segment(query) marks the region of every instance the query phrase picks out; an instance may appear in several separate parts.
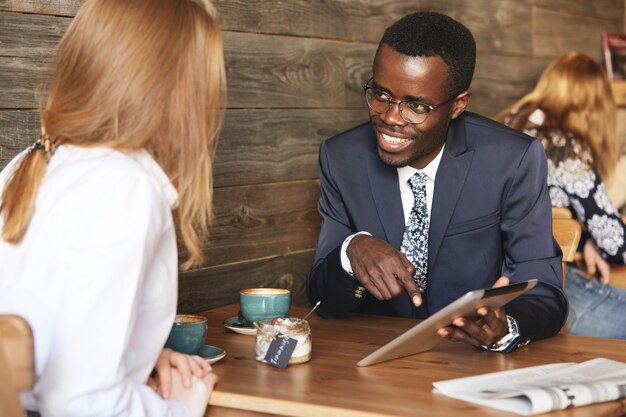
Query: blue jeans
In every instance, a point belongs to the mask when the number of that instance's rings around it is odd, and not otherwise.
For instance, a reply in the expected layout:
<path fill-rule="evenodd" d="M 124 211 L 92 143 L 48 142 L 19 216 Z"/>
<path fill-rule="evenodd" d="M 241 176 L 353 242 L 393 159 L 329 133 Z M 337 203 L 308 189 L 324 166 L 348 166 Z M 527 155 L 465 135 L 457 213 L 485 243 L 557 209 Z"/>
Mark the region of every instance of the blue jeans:
<path fill-rule="evenodd" d="M 607 338 L 626 339 L 626 290 L 607 284 L 602 284 L 598 279 L 589 279 L 577 268 L 568 266 L 566 272 L 566 285 L 565 292 L 569 301 L 569 314 L 567 320 L 568 332 L 572 334 Z"/>

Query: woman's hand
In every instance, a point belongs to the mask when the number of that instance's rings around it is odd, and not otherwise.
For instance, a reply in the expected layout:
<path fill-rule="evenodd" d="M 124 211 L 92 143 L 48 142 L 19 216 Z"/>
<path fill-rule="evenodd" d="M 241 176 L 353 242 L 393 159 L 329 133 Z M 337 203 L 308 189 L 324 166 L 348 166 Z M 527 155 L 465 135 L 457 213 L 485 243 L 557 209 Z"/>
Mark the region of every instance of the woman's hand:
<path fill-rule="evenodd" d="M 179 375 L 183 388 L 190 388 L 192 385 L 192 376 L 195 376 L 201 380 L 212 371 L 211 367 L 202 357 L 195 355 L 187 355 L 172 350 L 168 348 L 163 348 L 155 366 L 156 378 L 151 377 L 148 381 L 148 385 L 155 389 L 163 398 L 168 399 L 172 391 L 173 370 L 176 370 Z M 218 377 L 215 377 L 216 382 Z"/>
<path fill-rule="evenodd" d="M 595 278 L 597 274 L 599 279 L 603 284 L 608 284 L 610 280 L 610 265 L 601 255 L 592 239 L 587 239 L 583 248 L 583 256 L 586 267 L 587 274 Z"/>
<path fill-rule="evenodd" d="M 182 376 L 175 367 L 171 371 L 172 381 L 171 399 L 183 403 L 189 410 L 192 417 L 201 417 L 205 415 L 207 405 L 209 398 L 218 379 L 214 373 L 210 372 L 202 378 L 198 378 L 194 374 L 191 378 L 191 383 L 190 387 L 183 386 Z"/>

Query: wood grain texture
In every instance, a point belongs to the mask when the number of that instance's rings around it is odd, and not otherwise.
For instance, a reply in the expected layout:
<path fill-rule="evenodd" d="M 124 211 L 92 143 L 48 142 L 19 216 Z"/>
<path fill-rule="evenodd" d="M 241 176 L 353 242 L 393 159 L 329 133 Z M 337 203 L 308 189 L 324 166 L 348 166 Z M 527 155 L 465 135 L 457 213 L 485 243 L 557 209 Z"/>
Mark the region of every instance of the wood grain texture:
<path fill-rule="evenodd" d="M 508 106 L 512 104 L 532 89 L 545 67 L 552 61 L 544 58 L 513 56 L 504 59 L 499 55 L 483 54 L 478 57 L 475 74 L 471 88 L 473 92 L 470 102 L 469 110 L 482 114 L 488 117 L 494 116 Z"/>
<path fill-rule="evenodd" d="M 497 53 L 505 55 L 522 55 L 528 53 L 527 41 L 531 34 L 531 27 L 528 23 L 531 18 L 530 7 L 522 1 L 499 1 L 485 0 L 471 1 L 457 0 L 455 1 L 439 2 L 443 5 L 434 10 L 447 14 L 464 24 L 472 33 L 476 41 L 478 53 Z"/>
<path fill-rule="evenodd" d="M 294 0 L 287 2 L 280 0 L 215 0 L 223 27 L 228 30 L 243 30 L 264 33 L 282 34 L 320 38 L 341 39 L 339 40 L 377 42 L 386 27 L 398 17 L 415 10 L 417 7 L 434 5 L 436 1 L 384 0 L 369 2 L 347 0 L 319 1 Z"/>
<path fill-rule="evenodd" d="M 277 256 L 249 261 L 197 269 L 186 272 L 181 272 L 179 276 L 179 297 L 178 312 L 183 313 L 192 313 L 224 305 L 238 302 L 239 292 L 242 288 L 265 287 L 275 287 L 288 289 L 292 290 L 292 305 L 297 306 L 310 306 L 305 293 L 305 282 L 306 276 L 313 262 L 314 250 L 308 250 L 281 256 Z"/>
<path fill-rule="evenodd" d="M 7 163 L 21 151 L 37 140 L 39 136 L 39 113 L 34 111 L 0 111 L 0 170 L 4 168 Z"/>
<path fill-rule="evenodd" d="M 2 29 L 0 32 L 0 56 L 25 57 L 42 57 L 50 60 L 54 55 L 58 44 L 70 23 L 72 19 L 67 17 L 47 16 L 31 14 L 0 12 L 0 26 Z"/>
<path fill-rule="evenodd" d="M 331 109 L 257 110 L 233 109 L 227 111 L 224 128 L 222 132 L 214 165 L 214 178 L 216 187 L 288 181 L 317 178 L 317 166 L 319 146 L 321 141 L 368 120 L 368 112 L 364 108 L 356 110 L 345 109 L 329 110 Z"/>
<path fill-rule="evenodd" d="M 236 187 L 217 188 L 214 194 L 214 209 L 217 223 L 211 229 L 205 251 L 207 262 L 206 266 L 211 266 L 291 253 L 316 247 L 320 224 L 320 219 L 316 206 L 319 195 L 319 185 L 317 180 L 307 180 Z"/>
<path fill-rule="evenodd" d="M 18 57 L 8 57 L 0 56 L 0 110 L 5 109 L 31 109 L 36 108 L 43 93 L 47 80 L 50 76 L 51 60 L 46 58 Z"/>
<path fill-rule="evenodd" d="M 520 49 L 520 30 L 525 30 L 529 8 L 527 3 L 513 0 L 500 1 L 486 0 L 451 0 L 444 2 L 436 0 L 380 0 L 373 2 L 349 0 L 292 0 L 288 2 L 281 0 L 214 0 L 222 27 L 228 31 L 286 35 L 364 42 L 377 43 L 386 27 L 404 15 L 420 10 L 431 10 L 449 14 L 464 23 L 474 32 L 480 47 L 490 51 Z M 0 10 L 73 16 L 83 0 L 0 0 Z M 601 16 L 611 17 L 614 10 L 620 9 L 606 0 L 607 8 L 594 7 Z M 583 7 L 582 11 L 588 11 L 590 7 Z M 484 17 L 496 15 L 496 19 Z"/>
<path fill-rule="evenodd" d="M 378 45 L 353 43 L 345 52 L 346 85 L 345 86 L 345 104 L 348 106 L 364 106 L 364 91 L 362 87 L 371 77 L 374 57 Z"/>
<path fill-rule="evenodd" d="M 19 12 L 38 13 L 51 15 L 74 16 L 76 12 L 84 0 L 0 0 L 0 10 L 6 10 Z"/>
<path fill-rule="evenodd" d="M 362 105 L 361 85 L 369 78 L 376 45 L 328 41 L 313 39 L 226 32 L 224 36 L 229 77 L 229 108 L 324 108 Z M 0 91 L 8 91 L 1 108 L 34 108 L 36 103 L 34 91 L 40 90 L 49 73 L 48 69 L 56 43 L 52 41 L 42 43 L 38 41 L 42 36 L 39 30 L 33 32 L 30 28 L 37 27 L 44 19 L 57 19 L 44 25 L 44 33 L 56 41 L 69 19 L 4 13 L 2 17 L 6 25 L 12 29 L 0 45 L 8 44 L 0 54 Z M 542 40 L 536 44 L 540 55 L 561 52 L 563 48 L 580 50 L 599 57 L 596 39 L 603 28 L 602 21 L 595 19 L 584 40 L 577 41 L 574 33 L 565 36 L 552 24 L 566 18 L 565 27 L 577 27 L 571 15 L 563 15 L 547 10 L 536 11 L 537 20 L 541 21 L 535 30 Z M 519 24 L 511 16 L 519 16 L 524 13 L 510 10 L 523 7 L 523 3 L 514 3 L 517 7 L 510 6 L 499 14 L 503 31 L 518 33 L 517 44 L 524 44 L 524 57 L 528 58 L 527 40 L 530 36 L 527 21 L 522 19 Z M 485 66 L 484 61 L 494 56 L 504 69 L 497 73 L 508 78 L 507 70 L 515 67 L 520 57 L 510 56 L 503 60 L 503 56 L 479 52 L 477 74 L 480 78 L 480 68 Z M 474 33 L 489 33 L 489 42 L 502 43 L 490 27 L 478 27 Z M 474 110 L 489 112 L 496 106 L 483 105 L 477 100 Z M 476 21 L 475 26 L 487 21 L 480 16 L 461 11 Z M 520 54 L 520 50 L 508 47 L 507 54 Z M 480 93 L 482 84 L 475 82 L 474 89 Z M 480 50 L 482 40 L 477 36 Z M 556 39 L 542 39 L 556 35 Z M 530 82 L 525 89 L 533 87 Z M 15 36 L 23 32 L 26 36 Z"/>
<path fill-rule="evenodd" d="M 518 1 L 466 0 L 454 0 L 443 2 L 435 0 L 381 0 L 374 2 L 346 0 L 320 1 L 295 0 L 288 2 L 279 0 L 215 0 L 223 27 L 228 30 L 290 35 L 373 43 L 377 44 L 385 29 L 396 20 L 407 14 L 422 10 L 431 10 L 448 14 L 464 23 L 474 32 L 480 47 L 490 51 L 524 51 L 524 45 L 519 41 L 529 34 L 529 5 Z M 496 19 L 484 17 L 496 15 Z M 301 16 L 309 16 L 305 20 Z"/>
<path fill-rule="evenodd" d="M 207 407 L 205 417 L 275 417 L 276 414 L 261 413 L 225 407 L 213 406 Z"/>
<path fill-rule="evenodd" d="M 295 108 L 318 107 L 344 107 L 345 75 L 344 52 L 346 45 L 333 41 L 229 32 L 224 32 L 225 57 L 228 81 L 228 106 L 232 108 Z"/>
<path fill-rule="evenodd" d="M 57 45 L 71 20 L 68 18 L 4 12 L 0 11 L 0 109 L 28 109 L 36 108 L 51 72 L 52 66 Z"/>
<path fill-rule="evenodd" d="M 337 108 L 349 106 L 362 106 L 362 101 L 346 103 L 346 81 L 347 77 L 346 58 L 354 55 L 352 45 L 336 41 L 230 32 L 224 32 L 225 57 L 228 80 L 228 107 L 233 108 Z M 34 92 L 39 90 L 50 75 L 57 43 L 69 23 L 69 18 L 0 12 L 0 17 L 3 29 L 0 36 L 0 89 L 3 93 L 0 108 L 37 108 L 37 101 Z M 350 65 L 371 65 L 371 57 L 366 60 L 350 61 Z M 359 85 L 360 80 L 350 80 Z M 360 50 L 361 46 L 357 44 L 355 49 Z"/>
<path fill-rule="evenodd" d="M 622 1 L 608 0 L 580 1 L 564 0 L 533 0 L 535 6 L 556 11 L 565 12 L 569 14 L 576 15 L 582 19 L 595 18 L 621 22 L 623 25 L 624 13 L 624 5 Z"/>
<path fill-rule="evenodd" d="M 534 31 L 532 38 L 533 42 L 533 51 L 535 56 L 550 57 L 556 58 L 571 50 L 577 50 L 588 54 L 597 60 L 601 61 L 601 31 L 624 31 L 624 18 L 623 13 L 612 20 L 587 18 L 582 23 L 580 15 L 569 14 L 569 8 L 556 11 L 539 8 L 535 8 L 533 13 Z"/>

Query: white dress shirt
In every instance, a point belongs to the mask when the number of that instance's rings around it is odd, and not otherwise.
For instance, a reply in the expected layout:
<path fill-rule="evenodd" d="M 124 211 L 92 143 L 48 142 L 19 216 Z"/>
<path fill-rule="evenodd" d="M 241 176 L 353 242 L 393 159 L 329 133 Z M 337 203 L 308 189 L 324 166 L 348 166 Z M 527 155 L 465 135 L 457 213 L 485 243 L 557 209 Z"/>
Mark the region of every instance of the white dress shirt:
<path fill-rule="evenodd" d="M 36 383 L 33 391 L 22 394 L 23 405 L 29 409 L 38 409 L 43 417 L 102 416 L 188 416 L 189 412 L 180 402 L 164 400 L 145 384 L 170 331 L 177 305 L 177 248 L 171 209 L 176 205 L 177 194 L 169 179 L 147 152 L 122 153 L 105 147 L 88 148 L 64 145 L 59 147 L 51 159 L 37 197 L 34 213 L 24 239 L 16 246 L 0 240 L 0 312 L 22 315 L 33 328 L 35 345 Z M 4 186 L 17 158 L 0 175 L 0 186 Z"/>
<path fill-rule="evenodd" d="M 400 191 L 404 216 L 404 224 L 407 224 L 414 201 L 414 195 L 408 181 L 412 175 L 417 172 L 421 172 L 425 174 L 427 178 L 426 183 L 426 193 L 428 216 L 429 221 L 431 212 L 434 190 L 435 178 L 442 156 L 445 144 L 435 158 L 423 169 L 419 170 L 408 165 L 403 167 L 397 168 L 398 176 L 398 184 Z M 363 234 L 372 235 L 366 231 L 361 231 L 347 237 L 343 242 L 340 255 L 343 269 L 350 274 L 354 273 L 346 253 L 347 247 L 353 237 L 359 234 Z"/>

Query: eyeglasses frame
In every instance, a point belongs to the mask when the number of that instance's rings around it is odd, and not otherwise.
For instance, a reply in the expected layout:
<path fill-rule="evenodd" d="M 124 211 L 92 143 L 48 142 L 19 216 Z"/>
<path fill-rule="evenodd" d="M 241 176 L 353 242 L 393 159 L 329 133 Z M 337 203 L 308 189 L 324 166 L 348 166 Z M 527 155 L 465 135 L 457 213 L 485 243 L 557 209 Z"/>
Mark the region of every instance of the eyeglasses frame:
<path fill-rule="evenodd" d="M 380 112 L 372 108 L 372 107 L 366 97 L 366 103 L 370 109 L 378 114 L 386 114 L 391 108 L 393 103 L 398 106 L 399 113 L 402 119 L 406 122 L 412 124 L 421 124 L 425 122 L 432 111 L 444 105 L 457 98 L 461 93 L 456 93 L 446 100 L 445 101 L 435 105 L 430 105 L 425 103 L 417 102 L 429 109 L 425 116 L 424 120 L 419 122 L 412 122 L 406 119 L 403 114 L 401 104 L 418 100 L 401 100 L 403 101 L 392 100 L 388 93 L 370 85 L 370 83 L 373 79 L 372 76 L 362 87 L 366 96 L 367 96 L 367 90 L 371 90 L 373 89 L 378 90 L 389 96 L 387 103 L 388 104 L 387 108 L 384 112 Z"/>

